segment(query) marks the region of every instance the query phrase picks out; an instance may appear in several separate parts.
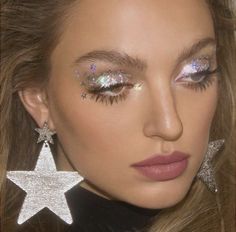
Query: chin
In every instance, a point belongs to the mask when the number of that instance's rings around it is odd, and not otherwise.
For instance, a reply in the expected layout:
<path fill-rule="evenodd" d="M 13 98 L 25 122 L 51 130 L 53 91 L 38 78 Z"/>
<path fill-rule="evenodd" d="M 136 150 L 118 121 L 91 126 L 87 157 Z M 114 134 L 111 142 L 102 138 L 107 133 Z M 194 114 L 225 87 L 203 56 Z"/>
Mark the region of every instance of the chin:
<path fill-rule="evenodd" d="M 169 208 L 174 206 L 183 200 L 184 197 L 180 197 L 182 198 L 166 199 L 161 202 L 162 201 L 157 200 L 149 201 L 151 200 L 143 201 L 144 200 L 137 202 L 132 202 L 132 204 L 137 206 L 139 207 L 153 209 L 160 209 Z"/>
<path fill-rule="evenodd" d="M 146 191 L 142 191 L 140 188 L 139 194 L 134 194 L 126 200 L 129 203 L 143 208 L 158 209 L 173 207 L 174 206 L 180 202 L 185 198 L 187 194 L 189 189 L 187 188 L 180 188 L 176 189 L 172 188 L 170 189 L 161 190 L 157 190 L 149 191 L 151 190 Z"/>

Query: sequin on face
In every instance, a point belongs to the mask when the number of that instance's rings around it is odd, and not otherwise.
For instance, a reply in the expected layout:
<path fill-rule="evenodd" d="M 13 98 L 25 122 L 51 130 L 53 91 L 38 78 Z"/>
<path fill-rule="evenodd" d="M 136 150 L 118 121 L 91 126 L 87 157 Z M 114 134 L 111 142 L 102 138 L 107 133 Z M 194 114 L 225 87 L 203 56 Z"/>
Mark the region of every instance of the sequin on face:
<path fill-rule="evenodd" d="M 86 93 L 82 93 L 81 96 L 82 99 L 86 99 L 87 95 Z"/>
<path fill-rule="evenodd" d="M 97 68 L 96 65 L 97 64 L 91 64 L 90 67 L 91 72 L 94 73 L 95 73 Z"/>
<path fill-rule="evenodd" d="M 184 66 L 184 67 L 182 71 L 182 75 L 186 76 L 192 74 L 205 71 L 209 70 L 210 66 L 210 59 L 208 57 L 204 57 L 202 58 L 194 59 L 192 62 Z"/>

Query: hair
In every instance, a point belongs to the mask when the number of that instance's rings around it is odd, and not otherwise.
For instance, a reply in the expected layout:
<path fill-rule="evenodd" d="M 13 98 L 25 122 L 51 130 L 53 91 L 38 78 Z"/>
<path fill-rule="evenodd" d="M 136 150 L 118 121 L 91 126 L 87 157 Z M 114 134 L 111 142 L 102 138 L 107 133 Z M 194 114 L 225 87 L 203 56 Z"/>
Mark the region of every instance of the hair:
<path fill-rule="evenodd" d="M 23 225 L 17 226 L 16 221 L 24 194 L 10 182 L 6 180 L 6 170 L 33 170 L 40 148 L 36 143 L 36 135 L 34 131 L 36 124 L 24 107 L 19 98 L 18 92 L 28 87 L 40 86 L 42 88 L 46 85 L 50 72 L 50 55 L 58 43 L 70 9 L 77 0 L 2 0 L 1 7 L 1 65 L 0 84 L 1 88 L 0 97 L 0 129 L 1 133 L 0 142 L 0 155 L 1 225 L 2 231 L 12 232 L 17 231 L 47 231 L 48 227 L 52 231 L 65 231 L 65 225 L 54 219 L 44 210 Z M 236 183 L 235 179 L 236 167 L 236 147 L 235 143 L 236 133 L 235 121 L 236 109 L 235 103 L 236 99 L 236 53 L 235 34 L 236 22 L 234 8 L 234 0 L 208 0 L 209 7 L 212 13 L 217 41 L 217 58 L 222 78 L 220 82 L 218 107 L 213 120 L 210 133 L 210 140 L 215 140 L 221 138 L 225 139 L 225 147 L 214 160 L 214 168 L 219 190 L 218 194 L 212 194 L 200 180 L 195 178 L 188 193 L 184 199 L 173 207 L 162 210 L 147 231 L 154 232 L 173 232 L 188 231 L 195 232 L 200 231 L 231 232 L 235 231 L 236 194 Z"/>

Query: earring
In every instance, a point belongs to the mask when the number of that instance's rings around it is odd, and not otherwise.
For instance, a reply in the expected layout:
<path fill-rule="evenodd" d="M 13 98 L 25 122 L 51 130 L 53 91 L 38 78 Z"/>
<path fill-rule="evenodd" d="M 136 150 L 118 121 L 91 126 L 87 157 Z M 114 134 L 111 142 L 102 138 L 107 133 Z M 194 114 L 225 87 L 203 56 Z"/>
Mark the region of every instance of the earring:
<path fill-rule="evenodd" d="M 50 131 L 46 122 L 43 127 L 34 129 L 39 133 L 39 137 L 37 143 L 44 141 L 43 145 L 40 152 L 36 165 L 35 169 L 32 171 L 7 171 L 7 178 L 9 179 L 26 192 L 26 196 L 19 214 L 17 222 L 18 224 L 22 224 L 43 209 L 47 208 L 54 213 L 64 221 L 69 224 L 73 223 L 72 217 L 65 196 L 65 192 L 66 192 L 84 179 L 76 172 L 57 171 L 56 167 L 50 148 L 49 143 L 53 144 L 52 136 L 55 132 Z"/>
<path fill-rule="evenodd" d="M 218 192 L 216 181 L 214 176 L 212 164 L 211 165 L 212 160 L 216 154 L 220 149 L 226 140 L 222 139 L 220 140 L 213 141 L 208 144 L 208 148 L 202 164 L 198 172 L 197 177 L 204 183 L 205 183 L 209 190 L 216 193 L 217 192 Z"/>

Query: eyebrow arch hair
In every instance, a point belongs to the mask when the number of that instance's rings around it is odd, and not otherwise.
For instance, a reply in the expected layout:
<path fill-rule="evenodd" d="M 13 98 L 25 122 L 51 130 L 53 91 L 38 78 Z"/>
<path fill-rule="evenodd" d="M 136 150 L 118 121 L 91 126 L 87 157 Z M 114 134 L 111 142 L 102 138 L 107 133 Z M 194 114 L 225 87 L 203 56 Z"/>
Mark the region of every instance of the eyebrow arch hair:
<path fill-rule="evenodd" d="M 147 67 L 147 63 L 145 61 L 138 58 L 132 57 L 125 53 L 122 53 L 118 51 L 112 50 L 95 50 L 83 55 L 75 60 L 74 65 L 77 65 L 83 62 L 91 62 L 100 61 L 109 62 L 115 65 L 121 66 L 119 65 L 121 65 L 129 67 L 139 69 L 137 70 L 143 71 L 148 68 Z M 183 50 L 178 57 L 176 63 L 179 64 L 185 60 L 189 59 L 190 58 L 195 54 L 207 46 L 212 45 L 212 46 L 216 46 L 216 40 L 213 38 L 209 37 L 198 40 L 197 42 L 196 42 L 189 48 Z"/>
<path fill-rule="evenodd" d="M 216 43 L 217 44 L 215 39 L 210 37 L 206 37 L 206 38 L 201 39 L 195 42 L 190 48 L 186 49 L 183 50 L 178 57 L 176 63 L 179 64 L 184 61 L 187 60 L 193 56 L 204 48 L 208 46 L 216 47 Z"/>
<path fill-rule="evenodd" d="M 135 68 L 141 71 L 145 70 L 147 67 L 147 66 L 146 62 L 138 58 L 136 58 L 132 57 L 127 54 L 112 50 L 94 50 L 96 51 L 92 51 L 78 58 L 74 63 L 75 65 L 86 61 L 94 62 L 98 60 L 98 61 L 102 61 L 109 62 L 115 65 L 122 66 L 122 65 L 125 66 Z"/>

